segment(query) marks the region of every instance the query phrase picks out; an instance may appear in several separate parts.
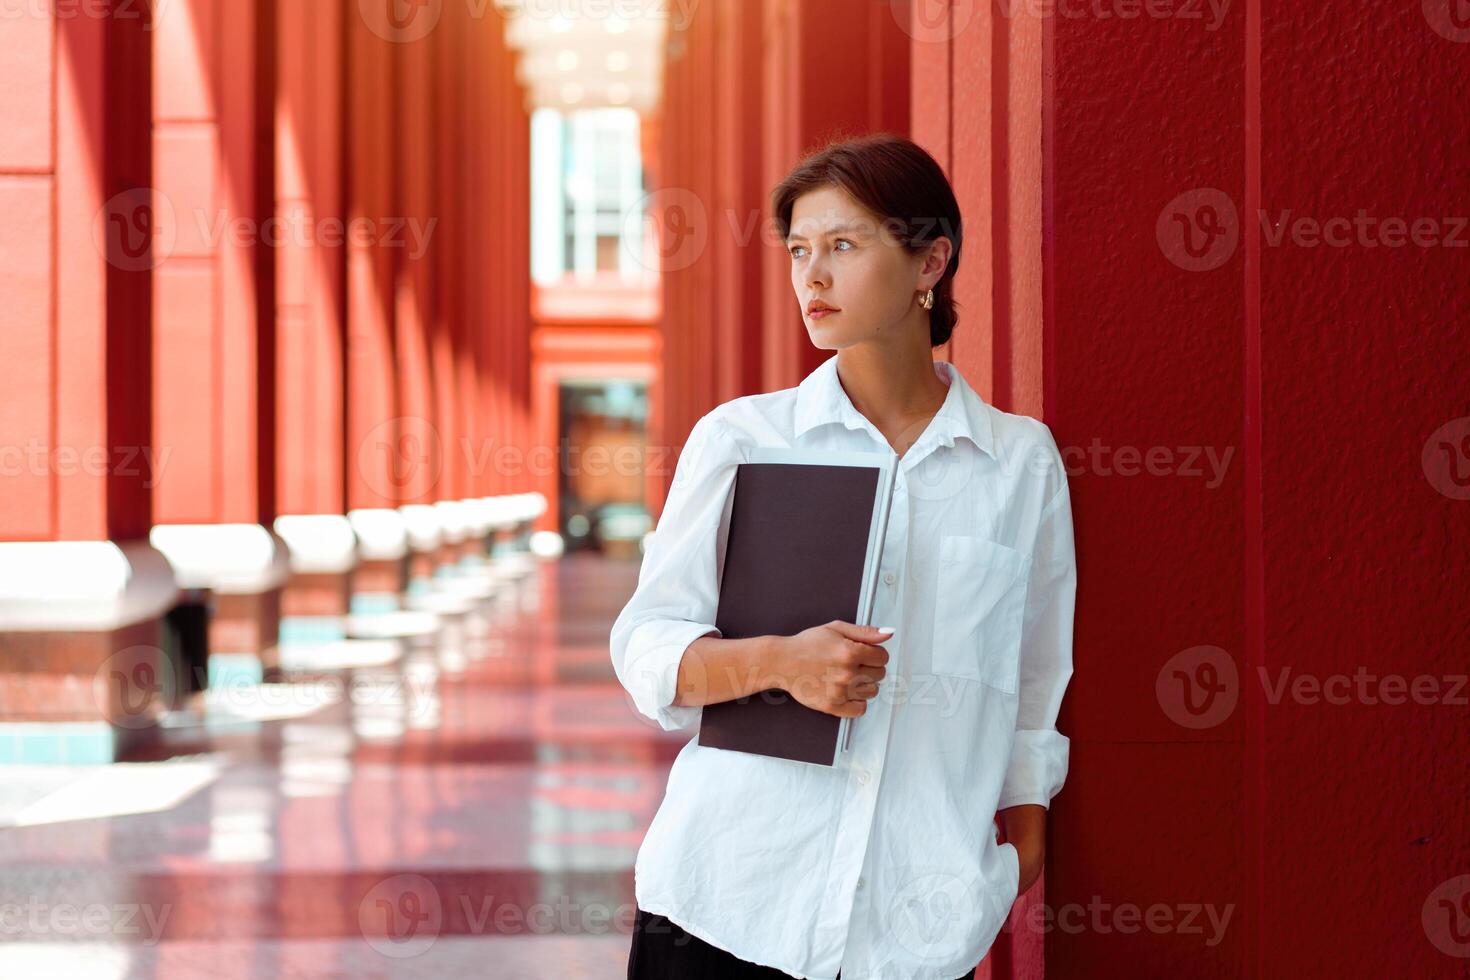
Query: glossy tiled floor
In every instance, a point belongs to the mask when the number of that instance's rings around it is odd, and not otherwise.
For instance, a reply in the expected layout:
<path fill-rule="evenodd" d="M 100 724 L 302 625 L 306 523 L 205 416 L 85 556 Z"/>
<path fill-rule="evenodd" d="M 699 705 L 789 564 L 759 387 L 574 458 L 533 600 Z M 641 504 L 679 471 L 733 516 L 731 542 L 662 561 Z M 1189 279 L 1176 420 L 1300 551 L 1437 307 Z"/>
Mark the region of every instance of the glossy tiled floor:
<path fill-rule="evenodd" d="M 0 774 L 0 977 L 169 978 L 399 977 L 616 978 L 624 975 L 633 912 L 632 865 L 639 842 L 662 794 L 668 767 L 687 735 L 665 733 L 636 714 L 612 674 L 606 643 L 610 624 L 636 582 L 637 564 L 575 556 L 536 567 L 513 593 L 499 596 L 439 642 L 418 643 L 388 665 L 318 672 L 291 685 L 229 692 L 233 720 L 178 728 L 133 763 L 93 768 L 12 768 Z"/>

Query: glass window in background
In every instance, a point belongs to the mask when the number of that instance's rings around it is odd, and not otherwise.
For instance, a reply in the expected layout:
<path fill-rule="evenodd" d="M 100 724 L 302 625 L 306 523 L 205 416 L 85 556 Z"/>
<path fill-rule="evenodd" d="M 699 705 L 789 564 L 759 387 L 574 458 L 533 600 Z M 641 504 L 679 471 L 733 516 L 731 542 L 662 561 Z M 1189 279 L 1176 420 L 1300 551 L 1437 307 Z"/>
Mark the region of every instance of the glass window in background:
<path fill-rule="evenodd" d="M 649 276 L 649 267 L 639 260 L 646 248 L 641 202 L 645 192 L 640 139 L 640 118 L 633 109 L 602 108 L 567 111 L 540 107 L 532 116 L 532 275 L 537 284 L 596 280 L 641 281 Z"/>

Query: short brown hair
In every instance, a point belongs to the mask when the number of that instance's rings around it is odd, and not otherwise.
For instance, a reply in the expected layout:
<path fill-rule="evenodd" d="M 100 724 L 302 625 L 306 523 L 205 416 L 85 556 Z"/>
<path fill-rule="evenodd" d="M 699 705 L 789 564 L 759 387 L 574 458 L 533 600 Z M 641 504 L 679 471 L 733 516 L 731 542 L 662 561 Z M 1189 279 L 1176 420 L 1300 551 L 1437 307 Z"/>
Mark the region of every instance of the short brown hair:
<path fill-rule="evenodd" d="M 887 132 L 834 141 L 802 160 L 771 192 L 773 218 L 783 242 L 789 235 L 795 201 L 805 193 L 827 186 L 839 187 L 880 218 L 910 252 L 917 253 L 941 237 L 950 238 L 953 248 L 947 267 L 934 288 L 935 300 L 930 313 L 931 347 L 945 344 L 958 321 L 952 283 L 960 260 L 963 237 L 962 220 L 954 192 L 940 165 L 928 152 L 908 138 Z"/>

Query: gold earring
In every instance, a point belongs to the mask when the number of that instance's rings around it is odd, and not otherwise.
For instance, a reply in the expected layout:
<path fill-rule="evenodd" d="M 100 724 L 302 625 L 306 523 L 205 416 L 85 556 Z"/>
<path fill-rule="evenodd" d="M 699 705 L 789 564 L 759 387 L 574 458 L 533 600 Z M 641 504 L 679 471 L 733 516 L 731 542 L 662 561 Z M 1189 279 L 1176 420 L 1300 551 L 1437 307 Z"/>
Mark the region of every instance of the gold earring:
<path fill-rule="evenodd" d="M 927 310 L 932 309 L 934 300 L 934 292 L 932 288 L 929 288 L 920 303 L 923 308 Z"/>

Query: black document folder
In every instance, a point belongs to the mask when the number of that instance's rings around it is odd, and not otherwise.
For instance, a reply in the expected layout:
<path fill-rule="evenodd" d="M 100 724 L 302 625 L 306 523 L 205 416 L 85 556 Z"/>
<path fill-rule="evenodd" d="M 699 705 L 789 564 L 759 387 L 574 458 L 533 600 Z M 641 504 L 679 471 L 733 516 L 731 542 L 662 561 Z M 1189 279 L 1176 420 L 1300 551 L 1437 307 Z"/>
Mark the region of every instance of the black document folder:
<path fill-rule="evenodd" d="M 725 638 L 794 634 L 835 619 L 871 626 L 869 621 L 898 456 L 883 453 L 761 448 L 737 466 L 715 625 Z M 776 687 L 747 697 L 703 706 L 697 744 L 823 765 L 834 765 L 838 754 L 850 744 L 848 734 L 853 721 L 807 707 L 786 690 Z"/>

